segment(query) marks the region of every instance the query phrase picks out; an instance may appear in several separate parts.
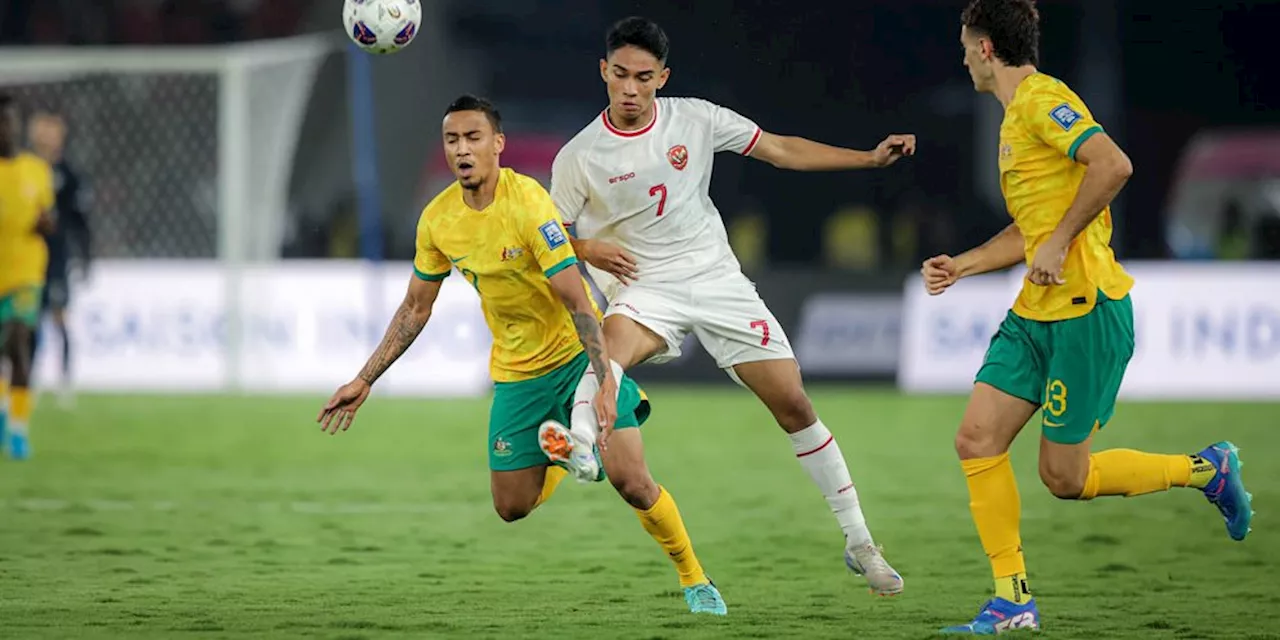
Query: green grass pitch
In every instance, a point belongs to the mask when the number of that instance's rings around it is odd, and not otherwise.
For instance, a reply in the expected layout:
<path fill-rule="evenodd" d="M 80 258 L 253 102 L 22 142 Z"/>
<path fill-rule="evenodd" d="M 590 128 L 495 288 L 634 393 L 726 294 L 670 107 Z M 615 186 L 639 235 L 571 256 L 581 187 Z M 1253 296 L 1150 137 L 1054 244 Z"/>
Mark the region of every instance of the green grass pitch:
<path fill-rule="evenodd" d="M 554 498 L 525 521 L 506 525 L 491 510 L 484 441 L 488 401 L 373 399 L 347 434 L 323 436 L 313 422 L 321 398 L 152 397 L 84 396 L 70 414 L 45 401 L 34 425 L 35 459 L 21 464 L 0 460 L 0 637 L 311 638 L 447 637 L 668 638 L 929 638 L 939 626 L 967 621 L 989 593 L 989 570 L 968 513 L 966 488 L 951 446 L 963 398 L 906 398 L 893 392 L 825 386 L 811 390 L 820 414 L 838 437 L 851 466 L 873 533 L 907 583 L 902 597 L 877 599 L 842 566 L 840 530 L 763 407 L 740 389 L 649 387 L 656 410 L 644 433 L 652 472 L 676 497 L 702 560 L 731 607 L 727 619 L 687 614 L 670 563 L 609 486 L 564 483 Z M 1036 429 L 1029 429 L 1013 452 L 1023 500 L 1023 540 L 1047 638 L 1280 638 L 1280 538 L 1268 522 L 1280 495 L 1280 404 L 1128 403 L 1097 439 L 1097 446 L 1188 453 L 1224 437 L 1241 445 L 1247 483 L 1261 513 L 1247 542 L 1232 542 L 1215 510 L 1194 490 L 1072 504 L 1052 498 L 1036 479 Z"/>

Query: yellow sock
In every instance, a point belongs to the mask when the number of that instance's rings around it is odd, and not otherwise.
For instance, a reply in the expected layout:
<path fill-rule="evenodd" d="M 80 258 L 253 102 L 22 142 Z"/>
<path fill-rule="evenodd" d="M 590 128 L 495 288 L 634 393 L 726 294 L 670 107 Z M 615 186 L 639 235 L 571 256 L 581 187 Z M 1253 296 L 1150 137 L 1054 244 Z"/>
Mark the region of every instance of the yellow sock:
<path fill-rule="evenodd" d="M 686 587 L 709 582 L 693 550 L 692 544 L 674 499 L 663 487 L 659 487 L 660 493 L 658 500 L 647 510 L 635 509 L 644 528 L 665 550 L 676 566 L 681 586 Z"/>
<path fill-rule="evenodd" d="M 1081 499 L 1088 500 L 1096 497 L 1121 495 L 1129 497 L 1168 490 L 1172 486 L 1203 488 L 1214 475 L 1213 465 L 1199 456 L 1154 454 L 1128 449 L 1113 449 L 1090 455 L 1090 467 Z"/>
<path fill-rule="evenodd" d="M 9 428 L 16 433 L 27 433 L 31 416 L 34 408 L 33 398 L 29 389 L 20 387 L 13 387 L 10 391 L 10 421 Z"/>
<path fill-rule="evenodd" d="M 1031 599 L 1032 595 L 1029 590 L 1026 573 L 1019 573 L 1015 575 L 996 579 L 995 596 L 1016 603 L 1023 603 Z"/>
<path fill-rule="evenodd" d="M 1026 570 L 1020 537 L 1020 499 L 1008 452 L 998 456 L 961 461 L 970 493 L 970 508 L 982 545 L 991 562 L 997 595 L 1015 603 L 1025 602 L 1030 596 L 1026 586 Z"/>
<path fill-rule="evenodd" d="M 546 468 L 544 479 L 544 483 L 539 496 L 535 504 L 535 508 L 550 499 L 559 484 L 568 474 L 567 470 L 559 466 L 551 465 Z"/>
<path fill-rule="evenodd" d="M 1179 484 L 1175 483 L 1175 486 L 1183 486 L 1201 489 L 1206 488 L 1215 475 L 1217 471 L 1213 464 L 1196 453 L 1186 456 L 1190 462 L 1190 474 L 1188 480 L 1185 484 Z"/>

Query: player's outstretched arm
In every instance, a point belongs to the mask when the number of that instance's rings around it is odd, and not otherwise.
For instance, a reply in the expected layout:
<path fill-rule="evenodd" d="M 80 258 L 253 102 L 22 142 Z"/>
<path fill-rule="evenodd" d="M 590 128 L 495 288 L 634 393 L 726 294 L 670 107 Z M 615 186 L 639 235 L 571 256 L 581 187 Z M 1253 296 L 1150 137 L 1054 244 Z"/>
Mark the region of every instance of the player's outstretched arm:
<path fill-rule="evenodd" d="M 1023 236 L 1015 223 L 1008 226 L 985 243 L 956 257 L 941 255 L 928 259 L 923 263 L 921 271 L 926 289 L 930 295 L 937 295 L 941 293 L 961 278 L 1010 267 L 1024 260 L 1025 244 Z"/>
<path fill-rule="evenodd" d="M 1064 282 L 1061 275 L 1066 252 L 1074 238 L 1090 224 L 1112 201 L 1132 175 L 1133 167 L 1129 158 L 1107 134 L 1100 132 L 1091 136 L 1080 145 L 1075 155 L 1075 160 L 1086 166 L 1085 174 L 1074 200 L 1055 230 L 1037 250 L 1029 269 L 1028 278 L 1031 282 L 1041 285 L 1060 284 Z"/>
<path fill-rule="evenodd" d="M 442 280 L 425 280 L 414 275 L 411 279 L 405 298 L 396 311 L 380 343 L 355 379 L 338 389 L 318 415 L 322 430 L 332 434 L 348 428 L 353 420 L 356 412 L 368 396 L 372 385 L 411 345 L 427 323 L 442 285 Z"/>
<path fill-rule="evenodd" d="M 607 434 L 616 420 L 617 381 L 614 376 L 596 309 L 591 300 L 581 276 L 575 267 L 560 270 L 549 278 L 549 282 L 570 313 L 579 338 L 585 349 L 592 369 L 600 385 L 600 389 L 593 403 L 603 433 Z"/>
<path fill-rule="evenodd" d="M 887 167 L 902 157 L 915 155 L 916 139 L 913 134 L 891 134 L 873 150 L 863 151 L 832 146 L 800 137 L 778 135 L 762 131 L 760 138 L 748 155 L 779 168 L 800 171 L 832 171 Z"/>

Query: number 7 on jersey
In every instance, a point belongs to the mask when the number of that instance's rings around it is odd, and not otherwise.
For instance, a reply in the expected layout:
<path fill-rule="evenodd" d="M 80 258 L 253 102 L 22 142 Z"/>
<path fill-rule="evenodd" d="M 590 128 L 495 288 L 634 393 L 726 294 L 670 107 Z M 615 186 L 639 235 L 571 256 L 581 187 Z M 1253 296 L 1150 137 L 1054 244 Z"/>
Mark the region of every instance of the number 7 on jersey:
<path fill-rule="evenodd" d="M 659 184 L 650 188 L 649 193 L 650 196 L 659 195 L 659 201 L 656 216 L 660 218 L 663 214 L 667 197 L 667 189 L 665 184 Z"/>

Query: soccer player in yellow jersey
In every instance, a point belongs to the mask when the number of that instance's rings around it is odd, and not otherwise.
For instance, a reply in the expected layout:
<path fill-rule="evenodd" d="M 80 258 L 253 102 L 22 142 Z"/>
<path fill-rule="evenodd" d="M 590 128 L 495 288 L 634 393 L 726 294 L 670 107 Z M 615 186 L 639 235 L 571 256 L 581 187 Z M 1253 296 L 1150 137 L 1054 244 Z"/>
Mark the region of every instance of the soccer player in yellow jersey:
<path fill-rule="evenodd" d="M 624 500 L 634 508 L 645 530 L 661 545 L 676 566 L 688 606 L 693 613 L 727 614 L 726 603 L 701 568 L 673 497 L 647 472 L 639 429 L 650 413 L 647 398 L 631 378 L 614 376 L 602 336 L 600 314 L 581 275 L 571 243 L 549 194 L 536 180 L 500 167 L 499 159 L 505 143 L 498 110 L 486 100 L 464 95 L 447 108 L 443 125 L 444 151 L 457 180 L 426 206 L 418 223 L 416 256 L 408 290 L 383 339 L 358 376 L 336 392 L 318 416 L 323 428 L 333 433 L 347 428 L 376 380 L 406 350 L 427 323 L 443 280 L 455 268 L 477 292 L 493 339 L 490 370 L 495 383 L 489 422 L 489 458 L 493 504 L 501 519 L 510 522 L 524 518 L 550 496 L 566 474 L 601 480 L 599 464 Z M 579 380 L 589 371 L 595 374 L 601 386 L 592 403 L 604 429 L 599 452 L 589 437 L 567 427 Z"/>
<path fill-rule="evenodd" d="M 1221 441 L 1195 454 L 1161 455 L 1120 448 L 1091 453 L 1091 439 L 1111 419 L 1121 380 L 1134 349 L 1133 313 L 1129 293 L 1133 280 L 1117 262 L 1109 245 L 1113 229 L 1109 204 L 1132 172 L 1129 159 L 1094 119 L 1085 104 L 1063 82 L 1037 71 L 1039 38 L 1038 13 L 1032 0 L 972 0 L 961 16 L 964 62 L 978 91 L 992 93 L 1005 108 L 999 147 L 1000 186 L 1013 223 L 984 245 L 955 257 L 937 256 L 926 261 L 921 270 L 928 293 L 938 295 L 961 278 L 1026 263 L 1028 270 L 1022 291 L 989 346 L 955 440 L 970 495 L 971 512 L 995 577 L 995 594 L 970 623 L 943 630 L 951 633 L 987 635 L 1040 626 L 1039 612 L 1029 589 L 1019 530 L 1020 503 L 1007 449 L 1024 425 L 1040 410 L 1041 436 L 1039 470 L 1042 481 L 1056 497 L 1086 501 L 1101 496 L 1134 496 L 1181 487 L 1197 488 L 1218 508 L 1233 539 L 1245 538 L 1252 513 L 1241 479 L 1235 445 Z"/>
<path fill-rule="evenodd" d="M 18 143 L 21 126 L 18 104 L 9 96 L 0 94 L 0 343 L 3 347 L 1 362 L 8 361 L 11 379 L 6 382 L 0 377 L 0 438 L 10 458 L 21 460 L 30 457 L 29 430 L 34 401 L 31 389 L 31 352 L 32 338 L 40 317 L 42 292 L 48 256 L 43 234 L 52 232 L 54 195 L 52 172 L 48 164 L 33 154 L 19 152 Z"/>

